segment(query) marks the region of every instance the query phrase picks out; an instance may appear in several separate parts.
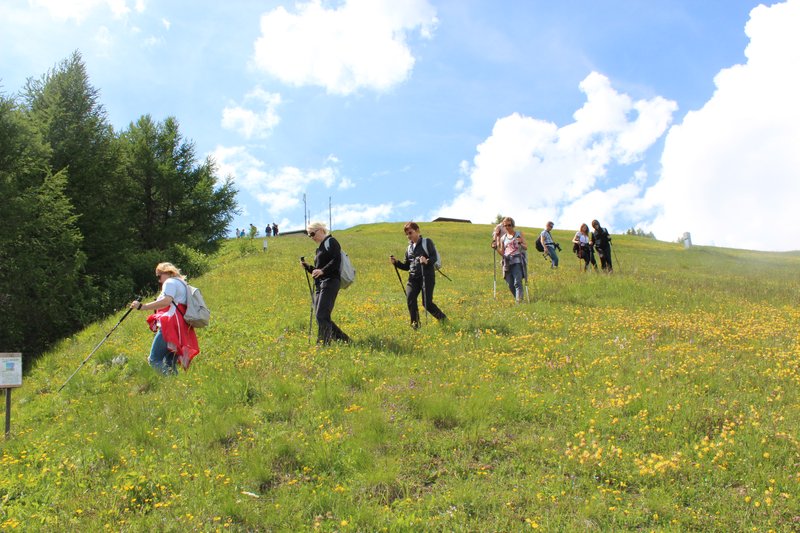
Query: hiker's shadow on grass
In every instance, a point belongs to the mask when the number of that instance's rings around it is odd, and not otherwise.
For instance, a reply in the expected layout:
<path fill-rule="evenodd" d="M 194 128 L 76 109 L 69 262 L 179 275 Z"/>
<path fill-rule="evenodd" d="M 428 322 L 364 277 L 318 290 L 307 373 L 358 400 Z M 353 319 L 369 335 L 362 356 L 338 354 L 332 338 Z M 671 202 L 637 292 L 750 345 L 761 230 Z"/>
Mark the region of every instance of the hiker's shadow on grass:
<path fill-rule="evenodd" d="M 406 355 L 412 353 L 413 347 L 402 343 L 390 338 L 383 337 L 376 335 L 368 335 L 366 338 L 360 339 L 354 343 L 356 346 L 374 351 L 390 353 L 397 355 Z"/>

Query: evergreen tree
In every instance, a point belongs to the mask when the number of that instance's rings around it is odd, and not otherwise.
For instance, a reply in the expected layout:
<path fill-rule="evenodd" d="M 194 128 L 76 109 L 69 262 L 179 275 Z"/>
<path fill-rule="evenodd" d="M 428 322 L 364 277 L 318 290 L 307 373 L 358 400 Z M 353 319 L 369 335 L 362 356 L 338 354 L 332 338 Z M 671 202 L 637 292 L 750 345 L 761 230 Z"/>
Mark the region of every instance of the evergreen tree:
<path fill-rule="evenodd" d="M 73 209 L 65 194 L 66 180 L 64 173 L 52 175 L 49 170 L 50 152 L 25 115 L 17 109 L 12 101 L 0 97 L 0 195 L 4 200 L 3 215 L 0 219 L 0 307 L 3 318 L 0 322 L 0 349 L 23 352 L 27 361 L 47 346 L 49 342 L 72 331 L 84 323 L 86 310 L 82 290 L 87 280 L 80 274 L 86 259 L 80 248 L 82 241 Z"/>
<path fill-rule="evenodd" d="M 168 260 L 197 275 L 205 264 L 204 254 L 216 250 L 236 210 L 235 190 L 230 179 L 219 184 L 211 159 L 198 163 L 193 144 L 184 140 L 174 117 L 156 124 L 147 114 L 119 136 L 108 123 L 96 91 L 90 84 L 80 54 L 76 52 L 39 80 L 28 80 L 20 103 L 0 96 L 0 196 L 5 202 L 0 224 L 0 306 L 5 321 L 0 321 L 0 349 L 38 354 L 48 343 L 81 327 L 106 312 L 124 305 L 140 290 L 153 288 L 152 267 L 159 261 Z"/>
<path fill-rule="evenodd" d="M 87 257 L 87 272 L 96 278 L 98 284 L 112 293 L 131 293 L 130 283 L 125 280 L 128 267 L 125 260 L 133 251 L 129 221 L 124 217 L 128 210 L 120 207 L 125 206 L 130 195 L 129 183 L 122 171 L 122 158 L 113 130 L 107 121 L 105 111 L 98 99 L 98 91 L 90 85 L 86 70 L 79 53 L 75 53 L 39 80 L 29 80 L 24 91 L 27 106 L 32 118 L 50 149 L 50 167 L 54 173 L 65 172 L 67 176 L 66 193 L 79 217 L 77 223 L 84 240 L 83 247 Z"/>
<path fill-rule="evenodd" d="M 130 219 L 143 250 L 164 250 L 179 243 L 206 253 L 214 251 L 225 236 L 236 207 L 235 190 L 229 178 L 218 188 L 213 161 L 208 160 L 198 164 L 193 144 L 182 139 L 177 120 L 172 117 L 156 124 L 149 115 L 144 115 L 121 136 L 126 149 L 126 171 L 133 185 Z"/>

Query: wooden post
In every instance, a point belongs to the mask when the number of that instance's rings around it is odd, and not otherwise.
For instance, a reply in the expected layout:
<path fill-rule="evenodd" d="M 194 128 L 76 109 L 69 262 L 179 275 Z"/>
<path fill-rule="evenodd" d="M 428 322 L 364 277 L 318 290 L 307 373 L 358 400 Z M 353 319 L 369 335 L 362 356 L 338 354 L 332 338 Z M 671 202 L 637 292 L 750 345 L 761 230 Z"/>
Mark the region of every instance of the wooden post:
<path fill-rule="evenodd" d="M 10 434 L 11 410 L 11 394 L 12 388 L 5 388 L 6 403 L 5 424 L 5 438 L 7 439 Z"/>

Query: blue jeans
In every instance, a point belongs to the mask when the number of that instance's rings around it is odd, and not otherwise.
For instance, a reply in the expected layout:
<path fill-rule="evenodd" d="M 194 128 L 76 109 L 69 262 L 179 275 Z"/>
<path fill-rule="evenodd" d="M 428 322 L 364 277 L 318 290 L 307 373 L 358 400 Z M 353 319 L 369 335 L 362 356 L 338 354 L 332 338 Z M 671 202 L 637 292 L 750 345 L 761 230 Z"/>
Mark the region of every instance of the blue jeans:
<path fill-rule="evenodd" d="M 176 363 L 177 359 L 176 354 L 168 350 L 166 342 L 163 338 L 161 331 L 159 329 L 154 336 L 148 361 L 151 367 L 165 375 L 177 374 L 177 368 Z"/>
<path fill-rule="evenodd" d="M 521 263 L 508 265 L 505 278 L 511 292 L 517 302 L 521 302 L 523 297 L 523 264 Z"/>
<path fill-rule="evenodd" d="M 547 244 L 546 247 L 548 253 L 551 259 L 551 265 L 553 268 L 558 267 L 559 261 L 558 254 L 557 256 L 555 246 L 551 244 Z"/>

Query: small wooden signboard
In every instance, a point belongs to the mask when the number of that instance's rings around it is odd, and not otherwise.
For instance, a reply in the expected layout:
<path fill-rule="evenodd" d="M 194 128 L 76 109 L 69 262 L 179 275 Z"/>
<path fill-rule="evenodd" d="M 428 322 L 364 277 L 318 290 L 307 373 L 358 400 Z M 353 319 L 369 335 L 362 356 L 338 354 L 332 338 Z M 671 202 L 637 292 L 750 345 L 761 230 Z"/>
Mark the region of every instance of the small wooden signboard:
<path fill-rule="evenodd" d="M 22 355 L 19 353 L 0 353 L 0 389 L 4 389 L 6 401 L 5 404 L 5 434 L 7 438 L 10 432 L 11 408 L 11 389 L 22 386 Z"/>

